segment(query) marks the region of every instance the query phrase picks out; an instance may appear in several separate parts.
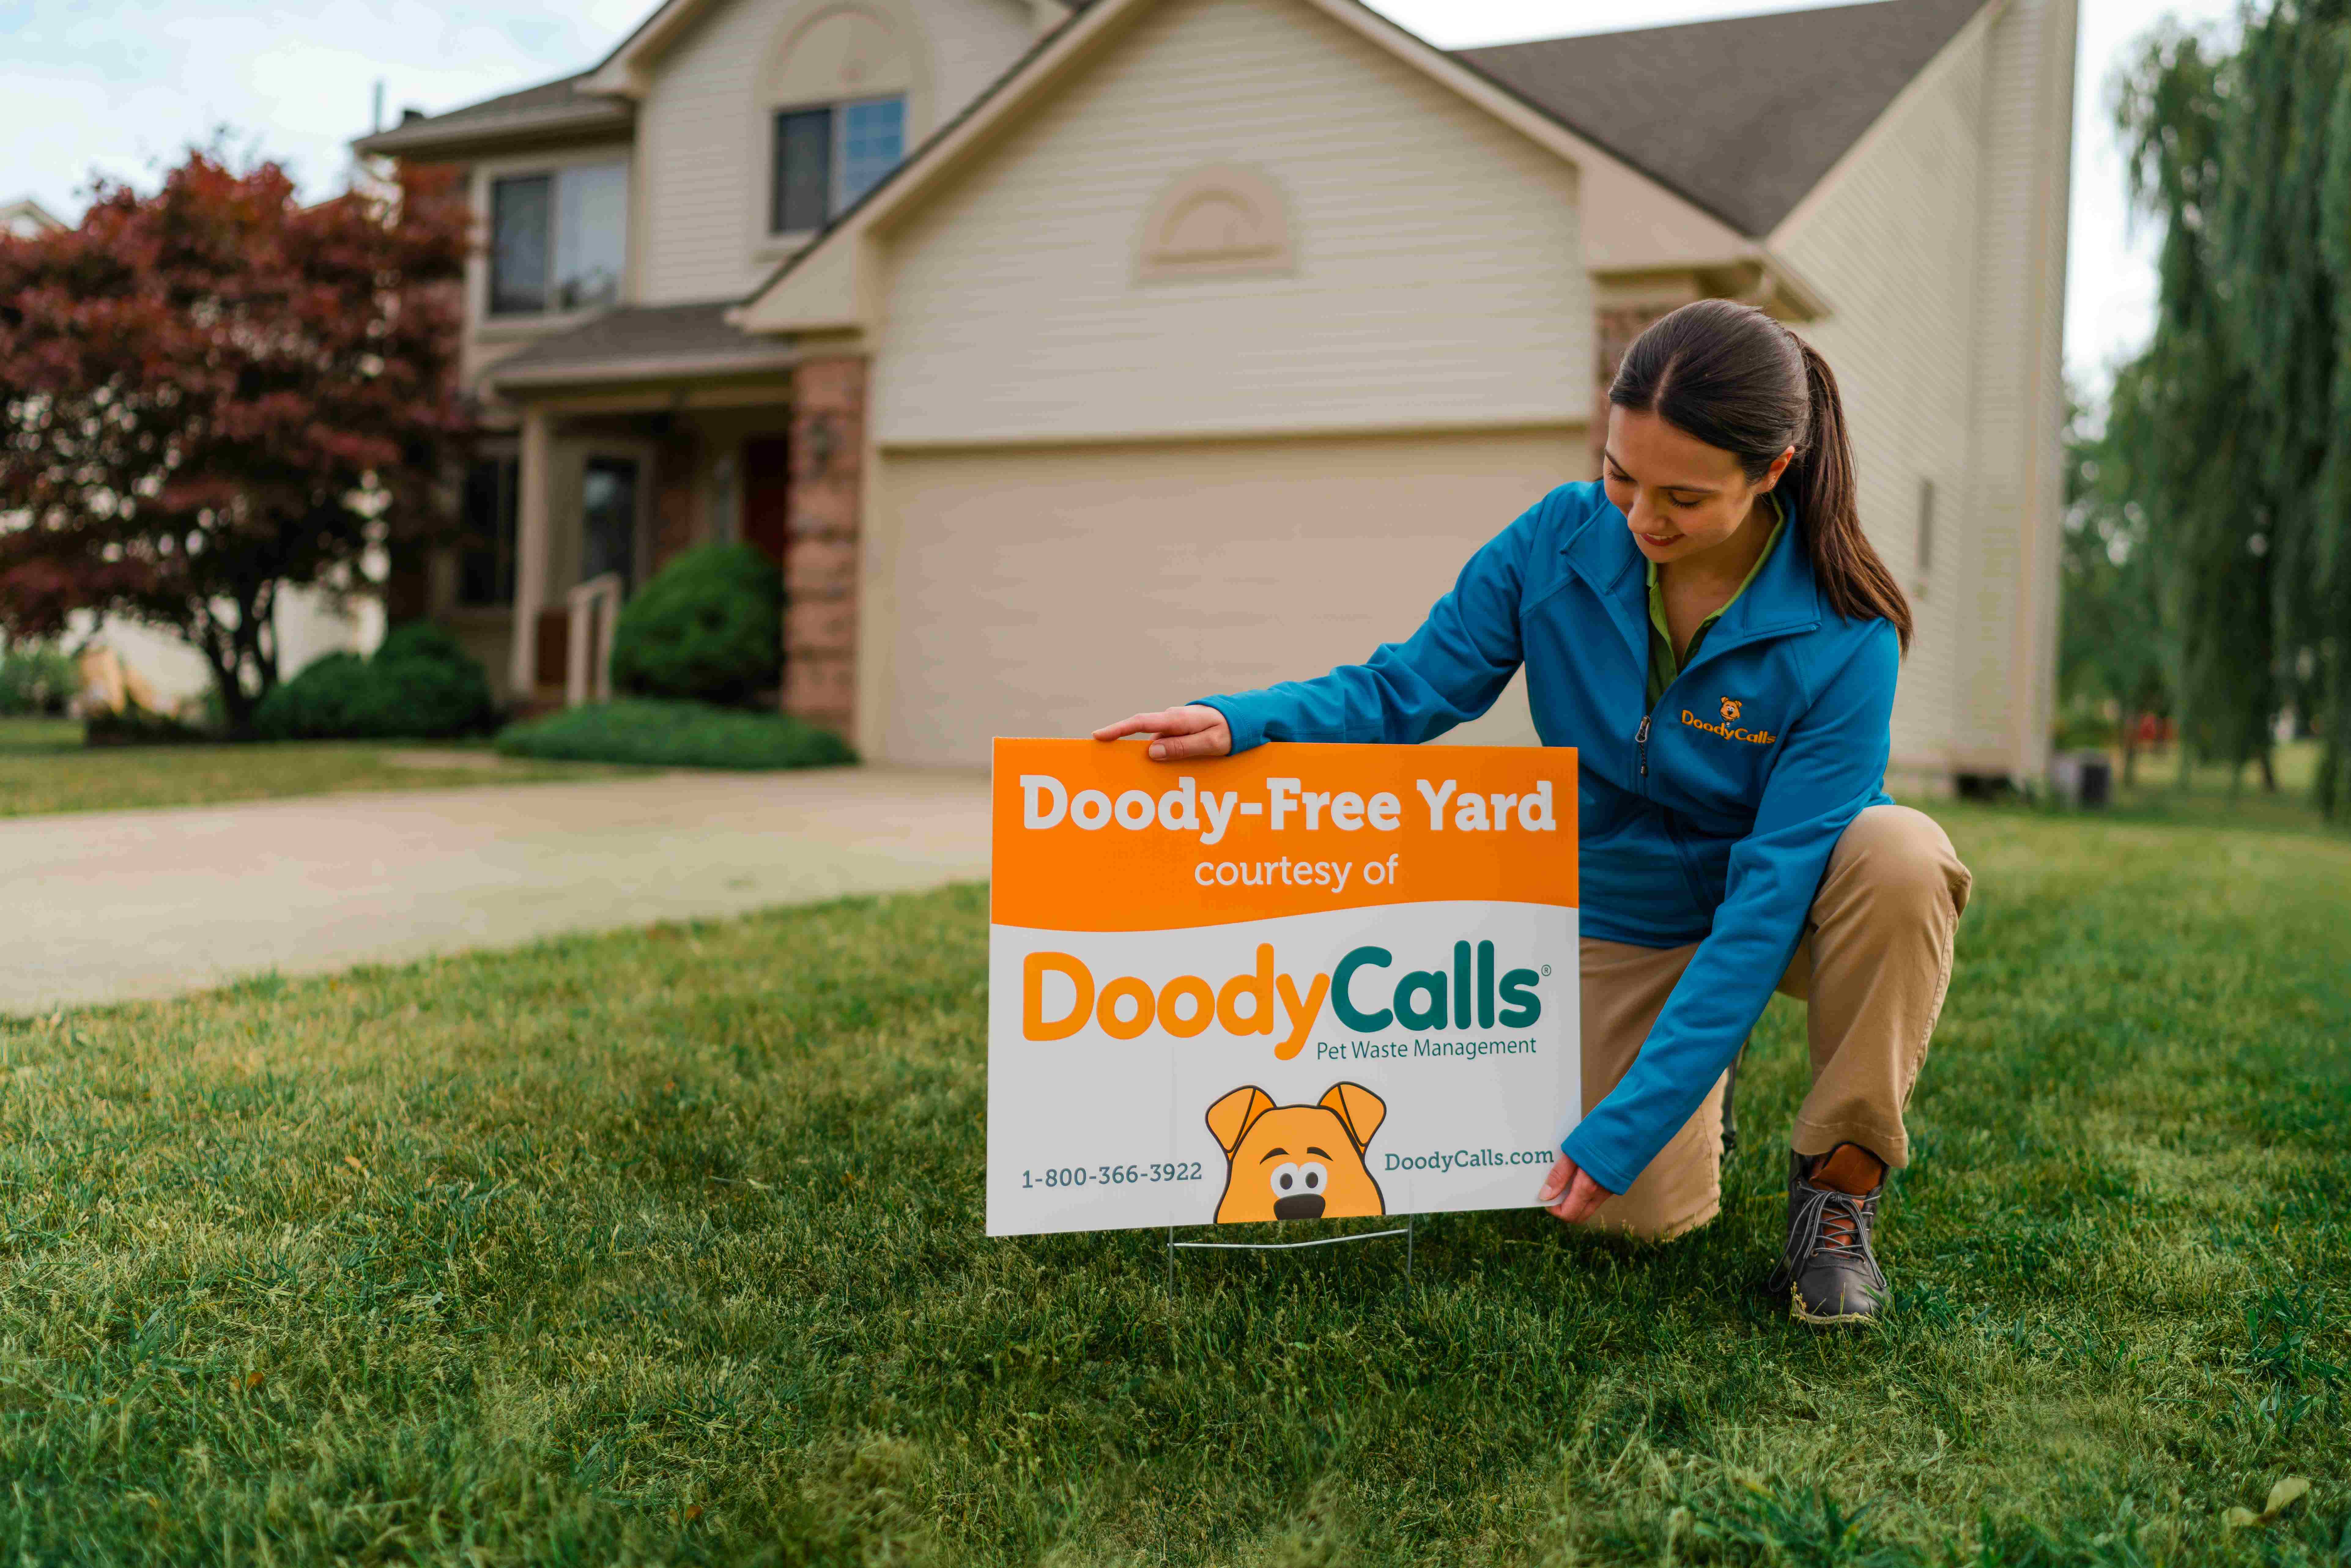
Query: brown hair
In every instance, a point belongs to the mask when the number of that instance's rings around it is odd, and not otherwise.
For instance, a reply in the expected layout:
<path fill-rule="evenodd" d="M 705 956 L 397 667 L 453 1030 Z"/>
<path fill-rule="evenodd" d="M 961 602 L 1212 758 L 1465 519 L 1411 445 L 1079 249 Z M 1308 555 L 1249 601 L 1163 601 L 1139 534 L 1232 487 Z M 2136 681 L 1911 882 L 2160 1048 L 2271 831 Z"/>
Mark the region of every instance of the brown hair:
<path fill-rule="evenodd" d="M 1750 482 L 1760 479 L 1781 453 L 1792 445 L 1796 455 L 1782 478 L 1793 493 L 1802 533 L 1816 580 L 1835 612 L 1849 619 L 1883 619 L 1894 624 L 1906 653 L 1914 631 L 1911 612 L 1900 586 L 1863 532 L 1857 512 L 1854 458 L 1837 383 L 1826 361 L 1792 331 L 1753 307 L 1722 299 L 1703 299 L 1678 308 L 1649 326 L 1627 350 L 1608 392 L 1612 404 L 1655 414 L 1696 439 L 1735 455 Z"/>

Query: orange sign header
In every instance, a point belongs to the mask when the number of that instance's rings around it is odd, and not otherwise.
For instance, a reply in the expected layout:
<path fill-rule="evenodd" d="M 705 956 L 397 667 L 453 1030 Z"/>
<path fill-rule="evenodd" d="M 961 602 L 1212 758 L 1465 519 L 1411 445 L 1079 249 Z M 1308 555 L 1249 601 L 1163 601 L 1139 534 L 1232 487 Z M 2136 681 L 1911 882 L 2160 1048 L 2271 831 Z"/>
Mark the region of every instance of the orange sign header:
<path fill-rule="evenodd" d="M 992 924 L 1060 931 L 1143 931 L 1212 925 L 1339 909 L 1458 900 L 1577 904 L 1576 752 L 1568 748 L 1268 744 L 1234 758 L 1177 763 L 1151 762 L 1142 744 L 1049 739 L 998 739 L 994 744 Z"/>

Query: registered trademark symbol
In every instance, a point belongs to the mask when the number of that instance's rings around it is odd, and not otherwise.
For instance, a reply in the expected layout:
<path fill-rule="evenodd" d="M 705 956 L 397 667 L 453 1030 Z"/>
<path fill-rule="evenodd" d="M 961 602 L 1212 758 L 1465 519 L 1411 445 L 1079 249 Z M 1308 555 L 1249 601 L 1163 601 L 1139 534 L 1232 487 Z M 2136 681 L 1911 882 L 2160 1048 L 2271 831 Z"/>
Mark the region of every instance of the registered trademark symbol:
<path fill-rule="evenodd" d="M 1541 974 L 1545 977 L 1551 976 L 1552 972 L 1552 967 L 1548 965 L 1541 966 Z"/>

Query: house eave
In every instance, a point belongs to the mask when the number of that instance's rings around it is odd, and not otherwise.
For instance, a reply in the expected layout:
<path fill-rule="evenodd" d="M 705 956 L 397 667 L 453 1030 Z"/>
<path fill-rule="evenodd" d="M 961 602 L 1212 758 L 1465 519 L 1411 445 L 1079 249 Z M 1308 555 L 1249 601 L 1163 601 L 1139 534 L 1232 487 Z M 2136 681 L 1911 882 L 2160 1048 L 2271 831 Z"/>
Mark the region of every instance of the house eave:
<path fill-rule="evenodd" d="M 803 358 L 796 347 L 780 347 L 770 355 L 694 356 L 619 358 L 539 366 L 494 367 L 484 375 L 485 383 L 502 393 L 532 391 L 549 391 L 650 382 L 712 381 L 777 373 L 793 369 Z"/>
<path fill-rule="evenodd" d="M 642 99 L 650 89 L 653 62 L 699 19 L 709 0 L 665 0 L 600 62 L 582 81 L 582 89 L 632 99 Z M 1073 7 L 1065 0 L 1025 0 L 1040 31 L 1049 30 L 1069 16 Z"/>
<path fill-rule="evenodd" d="M 706 0 L 664 0 L 592 70 L 582 83 L 582 89 L 631 99 L 641 99 L 650 89 L 652 63 L 695 22 L 706 6 Z"/>
<path fill-rule="evenodd" d="M 634 109 L 631 103 L 612 102 L 528 111 L 490 120 L 439 126 L 428 120 L 358 138 L 350 145 L 362 156 L 450 156 L 491 150 L 516 142 L 587 136 L 601 131 L 622 136 L 633 131 Z"/>

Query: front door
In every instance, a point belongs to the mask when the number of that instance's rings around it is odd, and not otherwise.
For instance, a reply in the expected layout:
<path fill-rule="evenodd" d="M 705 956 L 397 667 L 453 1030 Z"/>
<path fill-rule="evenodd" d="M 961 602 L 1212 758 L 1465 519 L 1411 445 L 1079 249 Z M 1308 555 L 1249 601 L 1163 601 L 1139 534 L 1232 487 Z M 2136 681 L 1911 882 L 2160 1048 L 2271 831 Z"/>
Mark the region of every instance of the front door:
<path fill-rule="evenodd" d="M 621 576 L 624 599 L 633 591 L 637 564 L 641 464 L 637 459 L 595 455 L 588 459 L 583 471 L 581 581 L 586 582 L 611 571 Z"/>
<path fill-rule="evenodd" d="M 781 436 L 750 438 L 743 443 L 742 458 L 744 476 L 743 538 L 781 566 L 788 537 L 790 483 L 789 441 Z"/>

